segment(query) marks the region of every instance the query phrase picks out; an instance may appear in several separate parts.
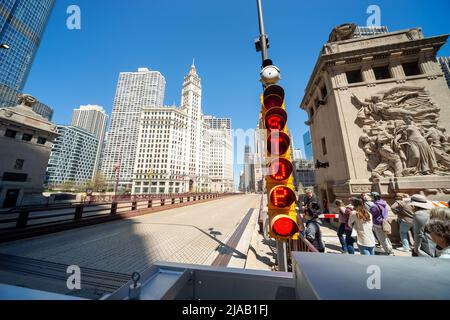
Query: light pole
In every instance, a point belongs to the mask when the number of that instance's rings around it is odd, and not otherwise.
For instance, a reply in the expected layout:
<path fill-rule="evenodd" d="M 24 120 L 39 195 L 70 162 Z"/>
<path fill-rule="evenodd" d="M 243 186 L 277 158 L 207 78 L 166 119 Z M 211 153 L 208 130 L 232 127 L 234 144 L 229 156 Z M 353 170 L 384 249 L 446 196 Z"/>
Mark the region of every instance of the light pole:
<path fill-rule="evenodd" d="M 268 38 L 265 32 L 264 21 L 263 16 L 262 5 L 261 0 L 257 0 L 258 15 L 259 23 L 260 35 L 258 47 L 262 53 L 262 58 L 263 62 L 267 60 L 268 58 Z"/>

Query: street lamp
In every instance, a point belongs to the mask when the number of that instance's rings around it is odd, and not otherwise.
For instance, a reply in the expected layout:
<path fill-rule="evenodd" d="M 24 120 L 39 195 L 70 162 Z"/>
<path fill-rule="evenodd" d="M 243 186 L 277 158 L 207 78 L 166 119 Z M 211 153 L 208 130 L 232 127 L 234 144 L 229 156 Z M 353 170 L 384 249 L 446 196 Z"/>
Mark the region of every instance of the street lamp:
<path fill-rule="evenodd" d="M 10 46 L 6 44 L 1 44 L 0 47 L 2 49 L 9 50 L 10 48 Z"/>

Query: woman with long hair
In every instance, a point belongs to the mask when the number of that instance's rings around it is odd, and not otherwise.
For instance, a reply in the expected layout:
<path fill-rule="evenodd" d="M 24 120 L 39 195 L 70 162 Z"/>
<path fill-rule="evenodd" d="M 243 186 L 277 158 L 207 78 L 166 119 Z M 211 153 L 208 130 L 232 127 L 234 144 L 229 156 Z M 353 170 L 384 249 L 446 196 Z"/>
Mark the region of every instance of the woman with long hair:
<path fill-rule="evenodd" d="M 372 215 L 366 209 L 362 200 L 358 198 L 352 198 L 351 203 L 354 207 L 353 211 L 350 215 L 348 225 L 357 231 L 357 243 L 360 250 L 361 255 L 375 255 L 375 240 L 372 229 L 373 225 Z"/>

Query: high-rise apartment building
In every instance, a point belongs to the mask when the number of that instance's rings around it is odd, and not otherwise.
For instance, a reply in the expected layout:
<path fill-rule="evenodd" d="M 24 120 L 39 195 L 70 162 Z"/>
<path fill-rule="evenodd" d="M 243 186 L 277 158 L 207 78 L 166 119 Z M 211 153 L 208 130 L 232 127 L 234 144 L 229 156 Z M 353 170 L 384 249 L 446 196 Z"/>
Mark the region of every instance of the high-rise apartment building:
<path fill-rule="evenodd" d="M 81 106 L 73 111 L 72 120 L 71 125 L 77 127 L 81 128 L 94 135 L 98 140 L 98 147 L 96 159 L 93 172 L 93 176 L 99 170 L 101 154 L 103 147 L 108 117 L 105 111 L 101 106 L 91 105 Z"/>
<path fill-rule="evenodd" d="M 55 0 L 41 0 L 37 1 L 23 0 L 2 0 L 0 3 L 0 44 L 6 44 L 10 49 L 0 49 L 0 85 L 4 85 L 17 91 L 21 91 L 25 83 L 45 29 L 55 3 Z"/>
<path fill-rule="evenodd" d="M 450 90 L 450 57 L 439 57 L 438 60 L 445 77 L 445 79 Z"/>
<path fill-rule="evenodd" d="M 139 127 L 143 108 L 156 108 L 163 107 L 163 103 L 165 90 L 165 79 L 159 71 L 151 71 L 146 68 L 139 68 L 137 72 L 122 72 L 119 77 L 107 141 L 104 152 L 102 161 L 101 170 L 104 174 L 108 183 L 112 186 L 116 181 L 116 174 L 118 175 L 119 185 L 126 188 L 130 188 L 132 184 L 133 174 L 139 135 Z"/>
<path fill-rule="evenodd" d="M 48 186 L 53 186 L 58 187 L 65 183 L 72 183 L 75 185 L 83 186 L 92 178 L 98 147 L 98 140 L 96 136 L 80 128 L 71 126 L 58 126 L 57 131 L 59 135 L 56 139 L 53 146 L 47 168 L 47 175 L 46 182 Z"/>

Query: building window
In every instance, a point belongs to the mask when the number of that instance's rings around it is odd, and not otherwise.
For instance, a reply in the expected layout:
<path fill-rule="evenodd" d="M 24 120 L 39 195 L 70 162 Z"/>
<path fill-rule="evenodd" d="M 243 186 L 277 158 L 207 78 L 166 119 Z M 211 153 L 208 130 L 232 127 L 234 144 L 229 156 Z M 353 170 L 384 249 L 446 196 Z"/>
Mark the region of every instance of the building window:
<path fill-rule="evenodd" d="M 23 168 L 24 163 L 24 159 L 16 159 L 14 167 L 15 170 L 22 170 Z"/>
<path fill-rule="evenodd" d="M 321 90 L 320 88 L 322 100 L 325 100 L 326 96 L 327 98 L 328 93 L 325 83 L 321 88 Z"/>
<path fill-rule="evenodd" d="M 38 144 L 45 145 L 46 141 L 47 141 L 46 139 L 42 137 L 38 137 L 37 142 Z"/>
<path fill-rule="evenodd" d="M 415 62 L 404 63 L 402 64 L 405 75 L 408 76 L 420 75 L 421 73 L 419 66 L 418 61 L 413 61 Z"/>
<path fill-rule="evenodd" d="M 22 137 L 22 140 L 25 141 L 31 141 L 33 137 L 33 135 L 31 134 L 24 133 Z"/>
<path fill-rule="evenodd" d="M 327 156 L 327 149 L 326 140 L 327 139 L 323 138 L 321 140 L 322 145 L 322 149 L 324 157 L 326 154 Z"/>
<path fill-rule="evenodd" d="M 374 67 L 373 69 L 375 76 L 376 80 L 390 79 L 392 77 L 390 73 L 389 68 L 388 66 L 383 66 L 379 67 Z"/>
<path fill-rule="evenodd" d="M 361 71 L 360 69 L 356 70 L 346 72 L 347 82 L 350 84 L 356 83 L 363 82 Z"/>
<path fill-rule="evenodd" d="M 5 133 L 5 136 L 9 138 L 15 138 L 17 134 L 17 131 L 9 129 L 7 129 Z"/>

